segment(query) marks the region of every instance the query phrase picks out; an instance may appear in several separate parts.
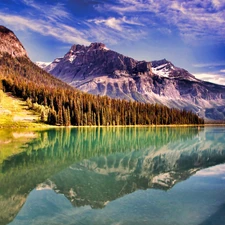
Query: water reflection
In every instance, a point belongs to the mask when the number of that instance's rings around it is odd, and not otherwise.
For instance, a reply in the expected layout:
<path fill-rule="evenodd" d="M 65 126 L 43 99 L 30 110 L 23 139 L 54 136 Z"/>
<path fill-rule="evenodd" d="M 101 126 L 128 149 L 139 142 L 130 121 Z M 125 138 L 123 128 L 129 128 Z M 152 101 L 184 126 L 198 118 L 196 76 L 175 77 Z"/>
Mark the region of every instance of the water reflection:
<path fill-rule="evenodd" d="M 93 208 L 103 208 L 111 201 L 140 189 L 145 189 L 152 188 L 166 190 L 170 189 L 177 183 L 188 178 L 198 170 L 214 165 L 225 162 L 225 134 L 223 128 L 195 128 L 188 128 L 88 128 L 51 130 L 39 132 L 37 138 L 23 145 L 24 151 L 18 154 L 5 159 L 1 165 L 0 182 L 0 211 L 5 213 L 0 215 L 1 224 L 6 224 L 14 218 L 25 202 L 28 194 L 35 188 L 39 190 L 53 189 L 57 193 L 63 193 L 70 201 L 73 205 L 77 207 L 89 205 Z"/>
<path fill-rule="evenodd" d="M 203 131 L 193 136 L 189 136 L 189 138 L 177 140 L 173 139 L 160 145 L 152 143 L 144 148 L 140 151 L 123 152 L 110 154 L 107 156 L 102 156 L 94 157 L 88 160 L 84 160 L 74 164 L 50 178 L 50 180 L 43 185 L 49 185 L 56 191 L 62 193 L 77 207 L 82 206 L 89 205 L 93 208 L 102 208 L 109 202 L 134 191 L 140 189 L 154 188 L 166 190 L 170 189 L 177 183 L 186 179 L 200 169 L 225 162 L 225 137 L 220 139 L 216 136 L 208 136 L 209 132 Z M 206 139 L 204 134 L 207 134 L 208 138 Z M 158 140 L 156 137 L 154 140 Z"/>

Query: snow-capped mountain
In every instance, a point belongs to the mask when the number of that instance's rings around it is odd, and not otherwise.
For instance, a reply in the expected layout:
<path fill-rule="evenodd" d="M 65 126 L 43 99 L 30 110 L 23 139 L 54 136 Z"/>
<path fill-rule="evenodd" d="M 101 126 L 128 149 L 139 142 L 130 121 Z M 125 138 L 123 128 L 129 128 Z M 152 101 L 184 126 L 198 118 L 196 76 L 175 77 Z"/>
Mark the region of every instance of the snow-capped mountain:
<path fill-rule="evenodd" d="M 134 100 L 142 102 L 158 103 L 181 109 L 191 110 L 197 113 L 201 116 L 211 120 L 221 120 L 225 119 L 225 86 L 215 84 L 203 81 L 196 78 L 186 70 L 175 66 L 170 62 L 165 59 L 157 61 L 148 62 L 144 61 L 139 61 L 110 50 L 102 43 L 93 43 L 89 46 L 77 45 L 73 45 L 63 58 L 58 58 L 45 68 L 45 70 L 58 78 L 83 91 L 97 95 L 106 95 L 112 98 L 117 98 L 129 100 Z"/>
<path fill-rule="evenodd" d="M 195 78 L 195 76 L 191 74 L 187 71 L 178 67 L 176 67 L 170 62 L 165 59 L 162 60 L 154 61 L 151 62 L 152 70 L 153 74 L 160 76 L 158 77 L 176 78 L 183 78 L 194 81 L 199 81 L 199 80 Z"/>
<path fill-rule="evenodd" d="M 45 69 L 49 64 L 53 64 L 50 62 L 44 62 L 38 61 L 34 63 L 36 64 L 36 65 L 43 69 Z"/>
<path fill-rule="evenodd" d="M 52 62 L 43 62 L 39 61 L 35 62 L 36 65 L 45 70 L 49 72 L 50 71 L 54 69 L 63 58 L 57 58 Z"/>

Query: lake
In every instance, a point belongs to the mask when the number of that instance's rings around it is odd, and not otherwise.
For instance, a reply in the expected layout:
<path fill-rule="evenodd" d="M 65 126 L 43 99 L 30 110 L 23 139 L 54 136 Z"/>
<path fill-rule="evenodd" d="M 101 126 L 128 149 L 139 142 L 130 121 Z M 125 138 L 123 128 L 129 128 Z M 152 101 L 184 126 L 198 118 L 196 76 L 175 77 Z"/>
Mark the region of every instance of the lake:
<path fill-rule="evenodd" d="M 149 224 L 158 225 L 196 225 L 225 224 L 225 127 L 181 127 L 119 128 L 108 127 L 104 128 L 84 128 L 56 129 L 35 132 L 21 131 L 0 131 L 0 225 L 58 225 L 62 224 L 67 225 L 81 224 L 86 225 L 145 225 Z"/>

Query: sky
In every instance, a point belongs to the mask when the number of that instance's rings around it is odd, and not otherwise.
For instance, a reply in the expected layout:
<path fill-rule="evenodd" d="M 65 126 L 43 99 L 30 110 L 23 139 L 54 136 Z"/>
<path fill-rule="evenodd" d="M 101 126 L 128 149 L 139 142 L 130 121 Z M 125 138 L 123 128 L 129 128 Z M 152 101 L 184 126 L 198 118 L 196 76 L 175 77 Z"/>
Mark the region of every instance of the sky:
<path fill-rule="evenodd" d="M 225 85 L 225 0 L 66 0 L 62 1 L 54 0 L 0 0 L 0 24 L 10 29 L 15 33 L 26 49 L 32 61 L 37 61 L 52 62 L 55 58 L 64 56 L 73 44 L 77 44 L 88 45 L 92 42 L 102 42 L 109 48 L 120 53 L 138 60 L 152 61 L 166 58 L 176 66 L 186 69 L 198 78 L 209 81 Z"/>

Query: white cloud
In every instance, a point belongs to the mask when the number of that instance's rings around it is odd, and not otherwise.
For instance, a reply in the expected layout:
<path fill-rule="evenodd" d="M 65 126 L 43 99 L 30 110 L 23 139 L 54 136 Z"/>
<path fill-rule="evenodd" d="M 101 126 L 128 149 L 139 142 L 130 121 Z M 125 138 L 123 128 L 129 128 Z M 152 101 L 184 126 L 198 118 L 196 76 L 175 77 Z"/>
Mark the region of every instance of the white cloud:
<path fill-rule="evenodd" d="M 110 18 L 106 20 L 105 23 L 106 25 L 114 29 L 121 31 L 122 29 L 121 25 L 121 21 L 115 18 Z"/>
<path fill-rule="evenodd" d="M 219 71 L 222 73 L 225 73 L 225 69 Z"/>
<path fill-rule="evenodd" d="M 92 37 L 95 37 L 97 41 L 98 41 L 106 43 L 115 44 L 117 43 L 122 41 L 120 40 L 136 40 L 143 39 L 147 34 L 142 28 L 145 26 L 140 22 L 138 17 L 130 17 L 128 18 L 124 16 L 122 17 L 117 17 L 119 18 L 112 17 L 106 18 L 108 19 L 99 18 L 91 19 L 87 20 L 86 25 L 89 29 L 89 33 L 91 33 Z"/>
<path fill-rule="evenodd" d="M 122 21 L 119 19 L 117 19 L 113 17 L 106 19 L 98 19 L 88 20 L 88 22 L 94 22 L 96 24 L 103 24 L 113 29 L 121 31 L 122 29 Z"/>
<path fill-rule="evenodd" d="M 212 40 L 214 41 L 225 42 L 224 35 L 225 37 L 225 1 L 219 0 L 194 0 L 190 1 L 180 0 L 167 1 L 163 0 L 117 0 L 116 3 L 118 4 L 106 4 L 103 6 L 98 6 L 98 10 L 104 10 L 113 11 L 118 14 L 126 16 L 133 15 L 143 13 L 149 13 L 144 15 L 151 21 L 151 17 L 157 17 L 160 19 L 160 23 L 171 25 L 178 28 L 181 36 L 185 40 L 193 43 L 193 40 Z"/>
<path fill-rule="evenodd" d="M 184 7 L 183 8 L 183 4 L 175 1 L 173 3 L 172 1 L 171 8 L 172 9 L 182 12 L 184 14 L 186 14 L 186 11 Z"/>
<path fill-rule="evenodd" d="M 222 0 L 212 0 L 212 3 L 215 9 L 220 9 L 218 8 L 222 7 L 223 3 L 221 2 L 224 0 L 220 1 Z"/>
<path fill-rule="evenodd" d="M 84 24 L 88 27 L 88 31 L 91 35 L 93 39 L 93 37 L 95 38 L 97 42 L 101 42 L 111 44 L 116 44 L 122 40 L 137 40 L 141 39 L 146 36 L 146 33 L 141 29 L 136 29 L 132 27 L 134 26 L 129 26 L 130 23 L 135 22 L 135 20 L 126 20 L 126 23 L 124 22 L 125 18 L 115 19 L 110 18 L 108 19 L 95 19 L 89 20 Z"/>
<path fill-rule="evenodd" d="M 91 19 L 87 21 L 89 22 L 93 22 L 98 25 L 100 24 L 104 24 L 104 25 L 116 30 L 120 31 L 124 30 L 126 25 L 131 25 L 144 26 L 143 24 L 139 22 L 137 18 L 129 18 L 129 19 L 124 16 L 119 18 L 112 17 L 105 19 Z"/>
<path fill-rule="evenodd" d="M 196 78 L 206 81 L 213 83 L 219 84 L 221 85 L 225 85 L 225 76 L 224 76 L 217 74 L 201 73 L 196 73 L 198 74 L 193 74 Z"/>

